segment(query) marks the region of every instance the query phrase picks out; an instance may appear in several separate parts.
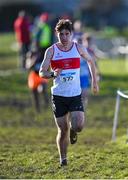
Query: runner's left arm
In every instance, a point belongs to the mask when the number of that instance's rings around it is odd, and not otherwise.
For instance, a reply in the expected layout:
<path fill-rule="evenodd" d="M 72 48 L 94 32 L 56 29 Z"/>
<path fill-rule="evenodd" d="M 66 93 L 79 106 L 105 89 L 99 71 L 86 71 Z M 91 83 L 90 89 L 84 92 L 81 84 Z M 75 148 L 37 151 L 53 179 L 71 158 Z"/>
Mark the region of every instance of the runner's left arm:
<path fill-rule="evenodd" d="M 85 48 L 86 47 L 81 46 L 83 45 L 78 45 L 78 49 L 80 53 L 80 54 L 84 59 L 88 63 L 92 78 L 92 86 L 94 94 L 97 94 L 99 92 L 99 88 L 96 75 L 96 69 L 95 64 L 92 58 L 89 54 Z"/>

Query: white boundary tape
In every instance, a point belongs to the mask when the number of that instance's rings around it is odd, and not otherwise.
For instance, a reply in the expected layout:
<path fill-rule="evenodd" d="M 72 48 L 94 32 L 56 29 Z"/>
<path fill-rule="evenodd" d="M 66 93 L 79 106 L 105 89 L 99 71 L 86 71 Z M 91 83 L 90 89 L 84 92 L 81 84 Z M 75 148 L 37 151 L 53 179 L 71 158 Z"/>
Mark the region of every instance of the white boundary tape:
<path fill-rule="evenodd" d="M 116 139 L 116 132 L 118 121 L 118 117 L 120 105 L 120 97 L 123 97 L 124 99 L 128 99 L 128 95 L 125 94 L 128 93 L 128 91 L 124 91 L 122 92 L 119 90 L 117 90 L 117 95 L 116 100 L 115 111 L 113 125 L 112 136 L 112 140 L 115 141 Z"/>
<path fill-rule="evenodd" d="M 127 95 L 123 93 L 128 93 L 128 91 L 121 92 L 119 89 L 117 92 L 121 97 L 128 99 L 128 95 Z"/>

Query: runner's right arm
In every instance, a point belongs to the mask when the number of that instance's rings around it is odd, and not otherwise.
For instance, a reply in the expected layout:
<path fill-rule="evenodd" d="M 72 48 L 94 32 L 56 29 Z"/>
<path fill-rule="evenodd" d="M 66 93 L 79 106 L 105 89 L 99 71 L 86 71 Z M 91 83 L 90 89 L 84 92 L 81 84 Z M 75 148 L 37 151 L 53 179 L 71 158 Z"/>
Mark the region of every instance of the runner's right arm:
<path fill-rule="evenodd" d="M 48 79 L 57 77 L 60 73 L 61 70 L 59 69 L 55 69 L 55 70 L 50 72 L 49 70 L 50 64 L 53 54 L 53 47 L 51 47 L 47 49 L 45 53 L 44 58 L 41 64 L 39 72 L 39 76 L 45 78 L 47 78 Z"/>

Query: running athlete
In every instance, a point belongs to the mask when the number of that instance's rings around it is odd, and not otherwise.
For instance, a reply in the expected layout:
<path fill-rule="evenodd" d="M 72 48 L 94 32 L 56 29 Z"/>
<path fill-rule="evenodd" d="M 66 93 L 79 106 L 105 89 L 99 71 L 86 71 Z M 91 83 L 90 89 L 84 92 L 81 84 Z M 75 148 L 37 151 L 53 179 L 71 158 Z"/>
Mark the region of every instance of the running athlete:
<path fill-rule="evenodd" d="M 88 61 L 91 69 L 92 77 L 92 88 L 94 93 L 98 93 L 99 89 L 96 78 L 95 70 L 95 66 L 90 56 L 86 50 L 79 44 L 72 42 L 72 33 L 73 29 L 72 26 L 72 22 L 68 19 L 61 19 L 56 25 L 55 29 L 58 40 L 58 42 L 54 44 L 46 50 L 43 61 L 40 68 L 39 75 L 46 78 L 53 78 L 53 85 L 51 89 L 52 99 L 52 106 L 55 120 L 58 130 L 56 141 L 60 158 L 60 165 L 63 166 L 67 165 L 67 149 L 69 141 L 69 136 L 71 144 L 75 143 L 77 139 L 77 132 L 79 132 L 83 129 L 84 125 L 84 111 L 83 105 L 81 99 L 80 74 L 80 58 L 81 56 Z M 50 66 L 51 66 L 52 71 L 48 71 Z M 70 135 L 68 134 L 70 129 Z M 70 114 L 70 119 L 69 117 Z"/>

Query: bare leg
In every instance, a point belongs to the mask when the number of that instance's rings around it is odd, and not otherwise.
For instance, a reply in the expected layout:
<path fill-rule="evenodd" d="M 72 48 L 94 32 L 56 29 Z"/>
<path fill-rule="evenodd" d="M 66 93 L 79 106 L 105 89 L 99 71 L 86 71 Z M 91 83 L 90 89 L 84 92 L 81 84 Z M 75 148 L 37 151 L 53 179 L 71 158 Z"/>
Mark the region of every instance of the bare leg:
<path fill-rule="evenodd" d="M 75 144 L 77 141 L 77 132 L 79 132 L 83 129 L 84 125 L 84 112 L 80 111 L 73 111 L 75 112 L 71 112 L 71 116 L 70 129 L 70 142 L 71 144 Z"/>
<path fill-rule="evenodd" d="M 85 117 L 84 116 L 84 112 L 80 111 L 75 111 L 71 112 L 71 127 L 74 131 L 79 132 L 83 129 L 84 125 L 84 121 Z"/>
<path fill-rule="evenodd" d="M 60 162 L 64 159 L 68 158 L 67 157 L 67 149 L 69 142 L 69 124 L 68 117 L 66 114 L 65 116 L 57 118 L 55 120 L 58 130 L 58 132 L 56 140 L 57 145 L 60 158 Z"/>

